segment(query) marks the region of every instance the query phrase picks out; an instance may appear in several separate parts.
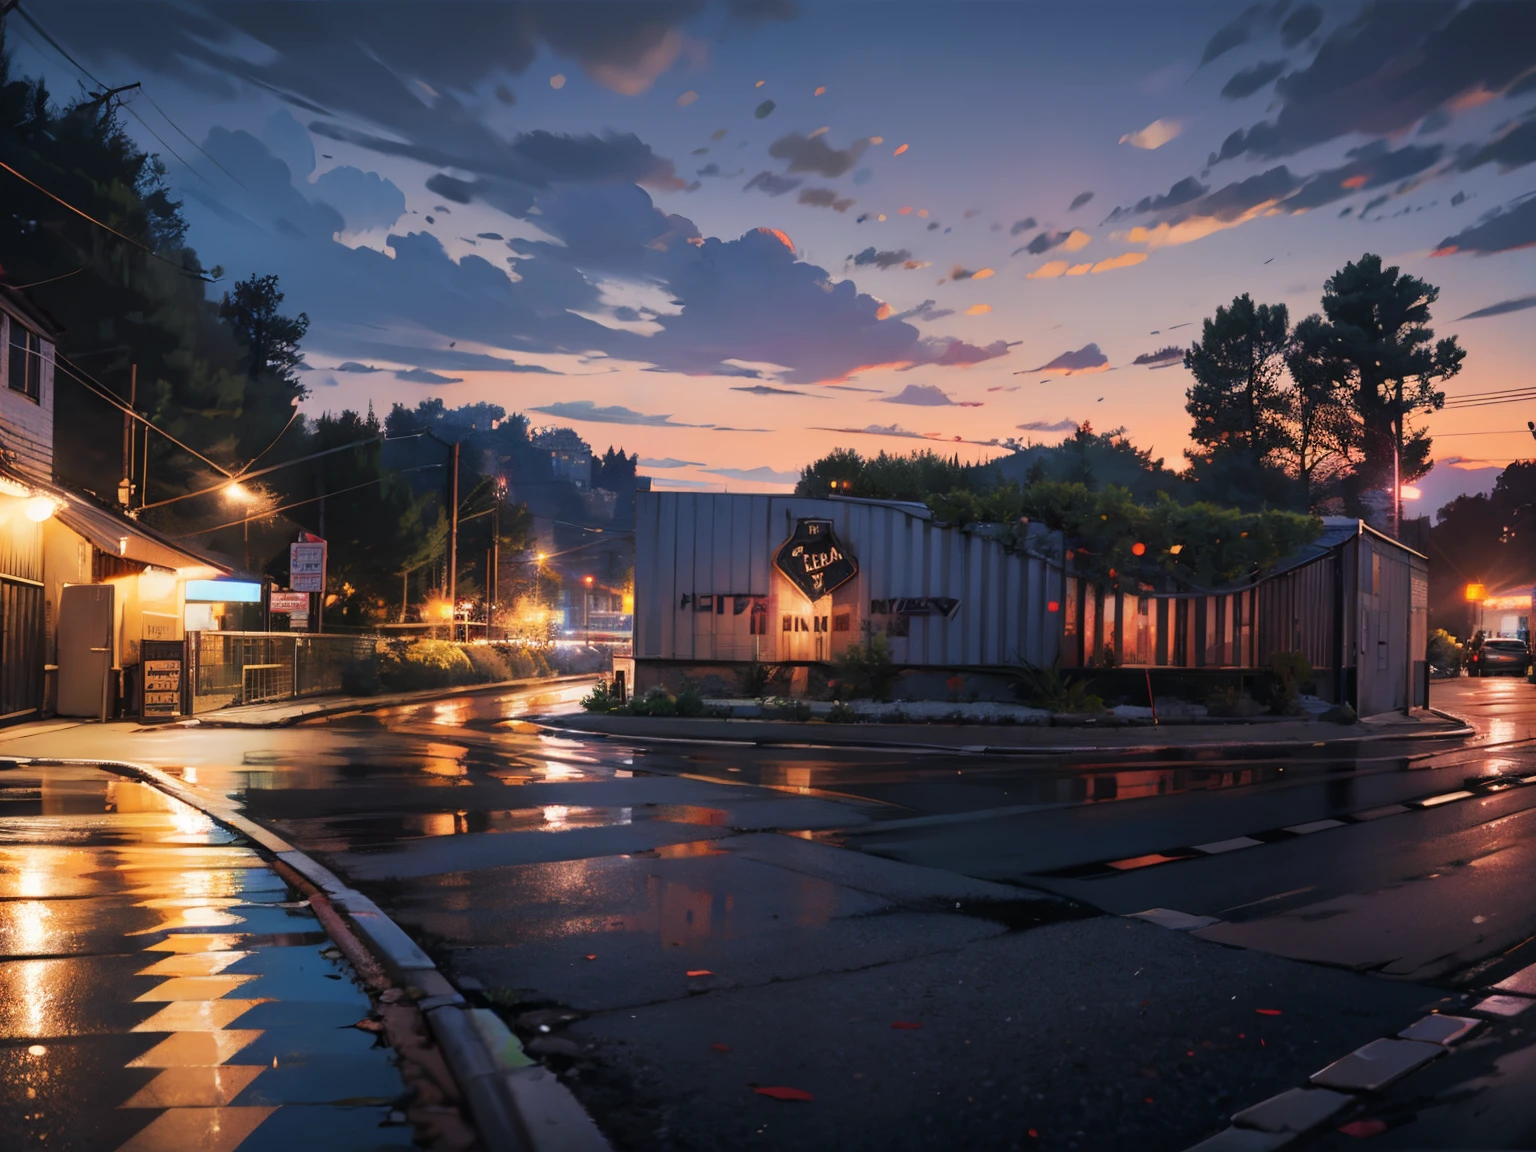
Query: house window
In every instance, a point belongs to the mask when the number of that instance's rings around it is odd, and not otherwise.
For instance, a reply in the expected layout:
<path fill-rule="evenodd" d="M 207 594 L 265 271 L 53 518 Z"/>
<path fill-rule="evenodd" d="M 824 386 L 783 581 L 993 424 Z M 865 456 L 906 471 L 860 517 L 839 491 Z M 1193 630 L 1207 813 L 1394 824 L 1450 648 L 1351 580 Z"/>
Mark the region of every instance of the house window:
<path fill-rule="evenodd" d="M 833 632 L 847 632 L 851 630 L 851 621 L 849 613 L 843 613 L 833 616 Z"/>
<path fill-rule="evenodd" d="M 791 615 L 785 614 L 782 619 L 782 632 L 791 632 L 793 628 L 793 619 Z"/>
<path fill-rule="evenodd" d="M 768 617 L 766 612 L 753 612 L 749 617 L 749 635 L 761 636 L 767 634 L 767 623 Z"/>
<path fill-rule="evenodd" d="M 41 341 L 37 335 L 13 320 L 9 325 L 10 330 L 8 376 L 9 388 L 36 401 L 40 401 L 41 361 Z"/>

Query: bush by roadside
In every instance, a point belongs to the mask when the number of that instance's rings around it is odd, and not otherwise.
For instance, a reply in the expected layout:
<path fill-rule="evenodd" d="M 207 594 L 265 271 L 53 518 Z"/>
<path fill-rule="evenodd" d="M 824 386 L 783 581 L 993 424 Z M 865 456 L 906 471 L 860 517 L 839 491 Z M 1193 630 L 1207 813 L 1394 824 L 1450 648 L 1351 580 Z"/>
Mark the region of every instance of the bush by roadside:
<path fill-rule="evenodd" d="M 379 657 L 377 682 L 380 688 L 390 691 L 409 691 L 550 676 L 556 671 L 549 657 L 542 649 L 500 644 L 466 645 L 443 640 L 424 639 L 383 645 Z"/>

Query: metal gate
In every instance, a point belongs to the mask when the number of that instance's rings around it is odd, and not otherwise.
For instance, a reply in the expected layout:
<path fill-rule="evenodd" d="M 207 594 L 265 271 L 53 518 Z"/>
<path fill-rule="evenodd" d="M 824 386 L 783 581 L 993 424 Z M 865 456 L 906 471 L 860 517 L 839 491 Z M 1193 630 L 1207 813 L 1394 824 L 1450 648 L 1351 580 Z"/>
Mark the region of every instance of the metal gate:
<path fill-rule="evenodd" d="M 41 712 L 43 687 L 44 588 L 41 584 L 0 574 L 0 724 L 22 719 Z"/>

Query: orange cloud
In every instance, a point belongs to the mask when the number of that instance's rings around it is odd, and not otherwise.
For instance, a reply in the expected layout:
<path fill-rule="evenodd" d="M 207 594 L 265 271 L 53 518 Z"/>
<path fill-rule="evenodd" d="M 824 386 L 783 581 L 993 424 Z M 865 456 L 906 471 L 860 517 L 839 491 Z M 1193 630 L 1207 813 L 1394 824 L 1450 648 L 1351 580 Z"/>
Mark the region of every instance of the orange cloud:
<path fill-rule="evenodd" d="M 814 90 L 813 95 L 818 97 L 824 94 L 827 90 L 825 86 L 819 86 Z"/>
<path fill-rule="evenodd" d="M 1076 276 L 1085 275 L 1093 269 L 1093 263 L 1074 264 L 1066 270 L 1065 276 Z"/>
<path fill-rule="evenodd" d="M 782 243 L 793 253 L 795 249 L 791 239 L 781 230 L 764 227 L 758 227 L 757 230 L 760 234 L 771 235 L 777 239 Z"/>
<path fill-rule="evenodd" d="M 905 206 L 898 209 L 898 214 L 903 216 L 911 214 L 913 210 L 910 206 Z"/>
<path fill-rule="evenodd" d="M 1233 217 L 1193 216 L 1176 224 L 1162 223 L 1150 229 L 1142 226 L 1133 227 L 1126 234 L 1113 234 L 1132 243 L 1144 244 L 1150 249 L 1180 245 L 1198 240 L 1221 231 L 1237 227 L 1267 213 L 1277 204 L 1279 200 L 1269 200 Z"/>
<path fill-rule="evenodd" d="M 1093 265 L 1091 271 L 1097 273 L 1138 265 L 1146 261 L 1148 257 L 1147 253 L 1141 252 L 1127 252 L 1116 257 L 1105 259 Z"/>
<path fill-rule="evenodd" d="M 1368 180 L 1368 176 L 1363 174 L 1359 174 L 1350 177 L 1342 181 L 1341 187 L 1352 190 L 1364 187 Z"/>
<path fill-rule="evenodd" d="M 908 150 L 909 146 L 908 144 L 902 144 L 893 152 L 893 156 L 900 156 Z"/>
<path fill-rule="evenodd" d="M 1064 260 L 1047 262 L 1027 275 L 1025 279 L 1044 279 L 1057 278 L 1065 274 L 1069 266 L 1069 262 Z"/>
<path fill-rule="evenodd" d="M 1091 236 L 1080 230 L 1073 230 L 1062 245 L 1065 251 L 1072 252 L 1079 251 L 1091 241 Z"/>
<path fill-rule="evenodd" d="M 980 303 L 973 305 L 965 310 L 965 315 L 971 316 L 989 314 L 992 310 L 990 305 Z"/>
<path fill-rule="evenodd" d="M 884 137 L 876 135 L 868 138 L 871 145 L 879 145 L 884 143 Z"/>
<path fill-rule="evenodd" d="M 973 273 L 971 278 L 975 280 L 981 280 L 989 278 L 995 275 L 995 270 L 990 268 L 984 268 Z"/>
<path fill-rule="evenodd" d="M 878 320 L 885 320 L 895 311 L 889 303 L 882 302 L 876 310 L 875 317 Z"/>

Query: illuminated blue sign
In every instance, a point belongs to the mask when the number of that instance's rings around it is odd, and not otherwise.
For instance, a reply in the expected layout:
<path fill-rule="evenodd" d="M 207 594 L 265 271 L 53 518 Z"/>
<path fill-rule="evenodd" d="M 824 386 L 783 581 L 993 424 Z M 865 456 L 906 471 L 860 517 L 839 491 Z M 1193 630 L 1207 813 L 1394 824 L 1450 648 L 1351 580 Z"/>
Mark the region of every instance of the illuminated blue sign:
<path fill-rule="evenodd" d="M 193 602 L 261 603 L 261 585 L 257 582 L 213 580 L 188 580 L 185 586 L 185 600 Z"/>

